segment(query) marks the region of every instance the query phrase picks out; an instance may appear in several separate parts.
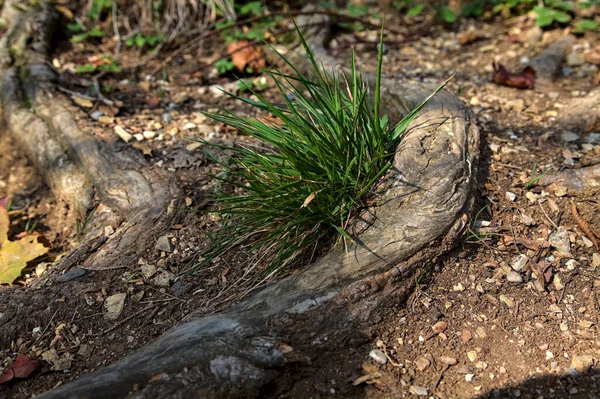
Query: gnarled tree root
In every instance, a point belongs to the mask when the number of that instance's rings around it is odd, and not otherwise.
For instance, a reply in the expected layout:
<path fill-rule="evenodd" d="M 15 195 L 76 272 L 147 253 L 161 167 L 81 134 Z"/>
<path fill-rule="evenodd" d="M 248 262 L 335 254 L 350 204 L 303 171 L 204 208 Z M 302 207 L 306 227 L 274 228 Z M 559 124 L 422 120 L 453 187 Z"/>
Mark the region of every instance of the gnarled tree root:
<path fill-rule="evenodd" d="M 553 185 L 563 185 L 567 190 L 568 194 L 572 195 L 589 190 L 596 190 L 600 189 L 600 164 L 599 164 L 577 169 L 572 169 L 563 171 L 556 174 L 544 176 L 536 185 L 552 188 Z"/>
<path fill-rule="evenodd" d="M 112 365 L 44 394 L 39 398 L 114 398 L 127 396 L 133 398 L 195 397 L 212 398 L 255 397 L 279 380 L 286 364 L 308 362 L 328 351 L 346 348 L 368 340 L 375 316 L 386 306 L 405 297 L 412 284 L 407 277 L 452 247 L 463 231 L 471 214 L 476 187 L 475 180 L 479 150 L 479 132 L 470 111 L 450 92 L 440 92 L 412 123 L 395 156 L 393 166 L 379 185 L 377 202 L 352 229 L 359 243 L 346 249 L 337 248 L 299 273 L 289 276 L 236 305 L 227 312 L 210 316 L 197 316 L 165 333 L 161 338 Z M 434 88 L 423 85 L 403 85 L 393 80 L 386 80 L 382 83 L 385 106 L 396 119 L 424 99 Z M 293 347 L 292 353 L 283 349 Z"/>
<path fill-rule="evenodd" d="M 135 262 L 140 250 L 154 243 L 152 238 L 164 231 L 171 216 L 167 212 L 173 199 L 178 197 L 178 189 L 161 170 L 147 171 L 148 167 L 133 155 L 128 158 L 126 167 L 116 166 L 124 163 L 123 159 L 116 160 L 111 150 L 105 149 L 88 134 L 80 130 L 72 117 L 62 96 L 54 94 L 58 76 L 49 66 L 48 60 L 55 28 L 58 24 L 58 15 L 49 3 L 23 11 L 17 11 L 12 0 L 4 2 L 3 15 L 9 27 L 0 41 L 0 100 L 5 126 L 42 174 L 59 204 L 65 207 L 72 224 L 78 219 L 83 220 L 93 203 L 93 195 L 97 194 L 108 213 L 119 215 L 120 227 L 92 254 L 82 254 L 77 250 L 63 258 L 60 269 L 64 270 L 76 263 L 83 268 L 102 270 L 129 266 Z M 97 241 L 104 233 L 101 227 L 84 238 L 84 245 Z"/>

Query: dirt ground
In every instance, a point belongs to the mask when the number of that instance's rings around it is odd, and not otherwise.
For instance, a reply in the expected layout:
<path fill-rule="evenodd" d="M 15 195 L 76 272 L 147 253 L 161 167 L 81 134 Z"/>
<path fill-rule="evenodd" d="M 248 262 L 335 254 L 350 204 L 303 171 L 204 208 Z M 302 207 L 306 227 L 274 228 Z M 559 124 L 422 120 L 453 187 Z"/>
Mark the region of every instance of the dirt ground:
<path fill-rule="evenodd" d="M 404 79 L 440 82 L 455 74 L 448 88 L 473 107 L 486 144 L 481 157 L 479 212 L 463 244 L 438 264 L 423 264 L 415 278 L 415 291 L 406 302 L 399 300 L 385 319 L 373 321 L 379 334 L 347 352 L 326 354 L 311 366 L 313 373 L 303 372 L 288 391 L 264 395 L 295 398 L 396 398 L 417 395 L 445 398 L 524 397 L 529 398 L 592 398 L 600 395 L 595 373 L 581 373 L 600 360 L 598 304 L 600 253 L 572 215 L 572 200 L 581 218 L 600 230 L 597 192 L 569 192 L 560 186 L 540 187 L 534 177 L 600 163 L 600 136 L 597 124 L 584 131 L 566 129 L 559 118 L 572 99 L 592 91 L 598 68 L 581 57 L 598 43 L 597 33 L 578 37 L 573 54 L 569 55 L 559 78 L 528 91 L 491 84 L 492 62 L 500 62 L 512 70 L 520 70 L 525 62 L 563 33 L 559 31 L 544 33 L 523 18 L 488 23 L 468 21 L 455 31 L 439 27 L 430 28 L 429 34 L 399 47 L 395 36 L 385 37 L 390 47 L 384 59 L 384 73 Z M 202 67 L 207 60 L 186 53 L 167 66 L 166 74 L 148 75 L 161 62 L 158 58 L 129 75 L 104 81 L 113 89 L 107 97 L 123 102 L 118 111 L 87 109 L 72 105 L 80 125 L 100 140 L 116 144 L 124 151 L 141 151 L 149 168 L 164 168 L 176 176 L 186 196 L 186 207 L 166 238 L 170 244 L 144 254 L 128 269 L 88 272 L 62 283 L 50 262 L 75 245 L 94 221 L 85 226 L 64 225 L 64 210 L 56 206 L 48 190 L 5 132 L 0 131 L 0 198 L 12 197 L 12 236 L 25 229 L 29 219 L 52 242 L 52 250 L 44 262 L 30 268 L 14 287 L 0 287 L 0 370 L 10 364 L 18 353 L 32 353 L 44 360 L 42 369 L 30 378 L 0 386 L 0 398 L 28 398 L 100 368 L 148 343 L 198 309 L 208 314 L 224 309 L 247 292 L 244 282 L 243 254 L 235 254 L 196 274 L 187 273 L 208 241 L 204 234 L 217 226 L 210 214 L 193 212 L 207 208 L 206 196 L 214 185 L 209 175 L 218 173 L 218 166 L 206 156 L 203 146 L 192 139 L 200 137 L 229 144 L 249 140 L 222 126 L 216 126 L 199 113 L 223 105 L 238 112 L 252 112 L 221 94 L 218 88 L 235 89 L 234 79 L 218 77 Z M 357 57 L 367 71 L 373 70 L 375 47 L 363 42 L 377 36 L 376 30 L 337 36 L 332 46 L 341 60 L 350 53 L 344 43 L 356 41 Z M 124 308 L 111 320 L 106 318 L 105 301 L 116 294 L 126 294 Z M 90 49 L 74 48 L 54 55 L 63 68 Z M 123 143 L 114 132 L 115 125 L 142 136 L 131 144 Z M 420 26 L 405 27 L 390 17 L 385 25 L 409 31 Z M 68 80 L 67 90 L 83 92 L 76 79 Z"/>

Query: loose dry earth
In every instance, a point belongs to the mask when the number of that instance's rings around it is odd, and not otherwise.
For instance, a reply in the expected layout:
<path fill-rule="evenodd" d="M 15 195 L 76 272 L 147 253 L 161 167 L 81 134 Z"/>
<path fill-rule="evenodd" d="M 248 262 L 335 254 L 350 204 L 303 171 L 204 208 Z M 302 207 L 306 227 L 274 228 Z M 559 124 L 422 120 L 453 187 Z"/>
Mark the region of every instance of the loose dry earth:
<path fill-rule="evenodd" d="M 463 245 L 433 264 L 423 264 L 415 278 L 415 289 L 409 298 L 400 298 L 385 319 L 373 320 L 380 332 L 346 353 L 330 352 L 309 366 L 299 366 L 291 389 L 265 392 L 265 396 L 298 398 L 345 397 L 393 398 L 418 395 L 446 398 L 510 397 L 599 397 L 600 390 L 594 373 L 582 374 L 600 360 L 599 329 L 600 252 L 572 215 L 572 200 L 583 220 L 600 229 L 597 192 L 570 192 L 560 185 L 540 187 L 534 177 L 600 163 L 600 126 L 591 122 L 586 130 L 567 130 L 560 117 L 571 100 L 592 91 L 598 68 L 584 59 L 583 53 L 594 50 L 599 35 L 580 36 L 560 78 L 530 90 L 519 90 L 491 84 L 492 61 L 498 61 L 515 70 L 522 68 L 523 57 L 532 57 L 562 32 L 544 33 L 522 18 L 506 22 L 464 24 L 457 32 L 431 27 L 429 34 L 398 48 L 396 36 L 386 37 L 390 45 L 384 60 L 385 73 L 401 78 L 439 82 L 456 72 L 448 88 L 473 107 L 487 144 L 481 157 L 479 212 Z M 34 353 L 45 361 L 40 373 L 0 388 L 0 398 L 27 398 L 111 363 L 149 342 L 196 310 L 209 314 L 223 309 L 245 294 L 243 251 L 191 276 L 188 272 L 207 243 L 204 233 L 218 226 L 209 214 L 183 211 L 171 231 L 127 270 L 93 271 L 71 270 L 59 280 L 51 262 L 82 239 L 78 231 L 90 228 L 103 211 L 99 208 L 86 226 L 63 225 L 63 209 L 58 209 L 35 172 L 4 132 L 0 132 L 0 198 L 12 197 L 14 213 L 11 235 L 24 231 L 28 219 L 51 241 L 53 250 L 45 262 L 29 269 L 17 286 L 0 288 L 0 369 L 10 364 L 18 353 Z M 237 83 L 213 75 L 202 67 L 208 60 L 186 53 L 168 67 L 168 81 L 147 75 L 160 64 L 157 59 L 141 67 L 136 74 L 106 81 L 112 88 L 109 98 L 123 102 L 117 111 L 106 107 L 87 109 L 72 105 L 79 124 L 101 141 L 116 143 L 124 151 L 141 151 L 149 168 L 164 168 L 174 173 L 186 194 L 185 203 L 192 212 L 208 208 L 207 196 L 214 184 L 208 176 L 220 171 L 194 139 L 199 137 L 231 144 L 249 140 L 222 126 L 214 126 L 200 113 L 221 104 L 240 113 L 251 111 L 220 94 L 217 84 L 234 91 Z M 337 36 L 340 60 L 349 54 L 345 43 L 377 39 L 377 31 Z M 373 70 L 374 46 L 357 44 L 357 55 L 367 71 Z M 54 55 L 64 68 L 90 49 L 82 47 Z M 107 319 L 105 303 L 119 297 L 125 293 L 124 308 L 115 310 L 115 319 Z M 117 125 L 140 137 L 127 145 L 113 131 Z M 67 90 L 83 92 L 79 79 L 69 78 Z M 399 24 L 390 18 L 385 25 Z"/>

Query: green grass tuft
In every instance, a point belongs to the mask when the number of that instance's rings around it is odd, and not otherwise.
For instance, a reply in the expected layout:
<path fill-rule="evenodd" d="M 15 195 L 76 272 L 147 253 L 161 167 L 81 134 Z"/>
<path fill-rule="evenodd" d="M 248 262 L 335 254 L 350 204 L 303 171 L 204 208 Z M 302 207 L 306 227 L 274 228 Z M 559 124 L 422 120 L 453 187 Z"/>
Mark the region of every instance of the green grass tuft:
<path fill-rule="evenodd" d="M 281 59 L 294 71 L 292 75 L 276 70 L 265 72 L 275 80 L 282 104 L 277 105 L 248 88 L 257 97 L 255 101 L 228 93 L 231 97 L 252 105 L 276 118 L 275 122 L 242 117 L 226 110 L 208 116 L 259 140 L 261 146 L 223 146 L 207 143 L 214 149 L 232 154 L 222 165 L 224 173 L 214 177 L 222 182 L 214 198 L 215 212 L 221 216 L 221 227 L 213 237 L 213 245 L 202 254 L 200 267 L 242 244 L 254 257 L 250 266 L 267 275 L 280 270 L 304 254 L 313 254 L 315 250 L 340 238 L 350 238 L 345 228 L 357 210 L 363 207 L 372 187 L 391 165 L 392 156 L 404 130 L 431 96 L 396 125 L 391 127 L 386 113 L 380 115 L 382 52 L 378 54 L 377 78 L 373 95 L 356 64 L 353 52 L 348 72 L 330 73 L 319 66 L 304 38 L 300 35 L 301 43 L 312 66 L 309 77 L 296 68 L 290 61 L 280 54 Z M 239 193 L 231 193 L 235 187 Z"/>

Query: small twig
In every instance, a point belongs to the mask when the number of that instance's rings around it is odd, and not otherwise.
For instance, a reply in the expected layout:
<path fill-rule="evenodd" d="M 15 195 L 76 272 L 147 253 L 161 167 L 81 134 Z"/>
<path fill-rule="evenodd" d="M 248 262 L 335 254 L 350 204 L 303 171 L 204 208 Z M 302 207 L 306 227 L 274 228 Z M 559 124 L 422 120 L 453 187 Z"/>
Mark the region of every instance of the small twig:
<path fill-rule="evenodd" d="M 150 305 L 131 315 L 120 321 L 107 330 L 103 331 L 94 335 L 97 336 L 103 335 L 113 331 L 127 322 L 141 314 L 152 309 L 153 308 L 157 307 L 159 305 Z"/>
<path fill-rule="evenodd" d="M 90 100 L 91 101 L 95 101 L 99 100 L 95 97 L 73 91 L 60 86 L 57 86 L 58 90 L 63 92 L 72 96 L 75 96 Z"/>
<path fill-rule="evenodd" d="M 63 353 L 68 351 L 79 347 L 81 345 L 77 344 L 79 345 L 74 345 L 60 349 L 57 350 L 57 353 Z"/>
<path fill-rule="evenodd" d="M 112 20 L 114 36 L 117 38 L 117 41 L 113 57 L 116 62 L 119 59 L 121 46 L 122 45 L 121 36 L 118 28 L 117 15 L 117 3 L 115 0 L 112 5 Z"/>
<path fill-rule="evenodd" d="M 63 92 L 72 96 L 80 97 L 92 101 L 97 102 L 95 101 L 100 101 L 107 105 L 111 106 L 114 105 L 114 102 L 108 99 L 91 96 L 81 93 L 70 90 L 60 86 L 56 86 L 58 90 Z M 97 78 L 95 82 L 94 81 L 94 86 L 98 86 Z"/>
<path fill-rule="evenodd" d="M 568 284 L 568 283 L 567 281 L 564 285 L 564 287 L 561 294 L 560 299 L 559 298 L 558 303 L 561 303 L 565 294 Z"/>
<path fill-rule="evenodd" d="M 186 303 L 186 301 L 182 299 L 170 294 L 167 292 L 162 292 L 158 289 L 154 287 L 150 287 L 153 289 L 157 292 L 161 294 L 165 295 L 175 300 L 182 301 L 180 302 Z"/>
<path fill-rule="evenodd" d="M 442 378 L 445 371 L 449 369 L 450 365 L 449 364 L 445 364 L 440 373 L 435 383 L 434 384 L 433 389 L 436 389 L 441 381 Z"/>
<path fill-rule="evenodd" d="M 103 314 L 102 312 L 98 313 L 97 313 L 90 315 L 82 317 L 81 321 L 86 319 L 95 317 L 100 316 L 104 315 Z"/>
<path fill-rule="evenodd" d="M 141 304 L 145 304 L 160 303 L 171 302 L 178 299 L 179 300 L 181 299 L 177 298 L 167 298 L 165 299 L 154 299 L 138 302 Z"/>
<path fill-rule="evenodd" d="M 557 231 L 558 229 L 558 227 L 554 222 L 549 216 L 546 212 L 544 208 L 541 203 L 541 202 L 538 201 L 538 205 L 539 205 L 542 211 L 546 217 L 554 227 Z"/>
<path fill-rule="evenodd" d="M 28 352 L 42 339 L 48 329 L 61 307 L 59 307 L 54 313 L 39 337 L 34 342 L 29 348 L 27 351 Z"/>
<path fill-rule="evenodd" d="M 75 318 L 78 311 L 78 307 L 76 307 L 72 317 L 70 321 L 70 325 L 71 324 L 73 323 Z"/>
<path fill-rule="evenodd" d="M 99 83 L 99 79 L 103 77 L 103 76 L 107 73 L 103 71 L 92 77 L 94 89 L 99 101 L 106 102 L 107 100 L 103 95 L 101 91 Z"/>
<path fill-rule="evenodd" d="M 390 363 L 392 365 L 396 367 L 402 367 L 404 366 L 400 363 L 395 362 L 388 354 L 387 351 L 387 347 L 384 343 L 383 346 L 383 352 Z"/>

